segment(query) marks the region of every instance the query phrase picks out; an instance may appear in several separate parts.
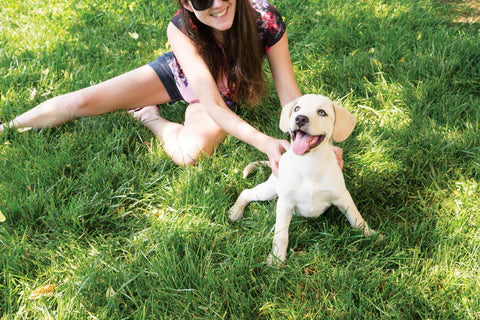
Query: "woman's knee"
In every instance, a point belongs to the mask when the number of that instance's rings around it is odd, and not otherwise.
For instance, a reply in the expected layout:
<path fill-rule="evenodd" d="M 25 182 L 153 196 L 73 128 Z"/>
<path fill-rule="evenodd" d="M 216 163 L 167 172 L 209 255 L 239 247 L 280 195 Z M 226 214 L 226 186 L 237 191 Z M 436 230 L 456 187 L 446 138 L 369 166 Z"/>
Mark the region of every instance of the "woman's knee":
<path fill-rule="evenodd" d="M 62 95 L 64 105 L 69 113 L 76 118 L 100 115 L 108 112 L 121 109 L 112 103 L 108 98 L 100 85 L 96 85 L 71 92 L 63 96 Z"/>
<path fill-rule="evenodd" d="M 199 157 L 195 155 L 193 155 L 187 154 L 189 155 L 177 153 L 170 156 L 173 162 L 177 165 L 181 166 L 185 166 L 196 165 L 199 159 Z"/>
<path fill-rule="evenodd" d="M 192 104 L 187 107 L 184 124 L 177 134 L 176 137 L 177 147 L 179 151 L 175 154 L 171 153 L 174 162 L 181 165 L 189 165 L 196 164 L 200 159 L 208 157 L 212 155 L 216 147 L 224 140 L 227 135 L 209 116 L 208 114 L 201 104 Z"/>
<path fill-rule="evenodd" d="M 215 149 L 222 140 L 218 141 L 214 139 L 194 139 L 194 142 L 190 138 L 187 144 L 185 140 L 184 143 L 181 143 L 177 151 L 172 153 L 171 156 L 172 160 L 178 165 L 186 166 L 187 165 L 193 165 L 197 164 L 199 160 L 209 157 L 213 154 Z"/>
<path fill-rule="evenodd" d="M 173 162 L 178 165 L 185 166 L 192 165 L 196 165 L 199 160 L 209 157 L 213 154 L 213 148 L 197 145 L 192 145 L 190 146 L 185 146 L 181 147 L 175 152 L 171 156 Z"/>
<path fill-rule="evenodd" d="M 86 111 L 89 107 L 89 102 L 86 96 L 78 93 L 79 92 L 71 92 L 50 99 L 41 104 L 46 106 L 45 107 L 46 112 L 51 112 L 52 114 L 56 114 L 60 113 L 71 119 L 81 117 L 86 113 Z"/>

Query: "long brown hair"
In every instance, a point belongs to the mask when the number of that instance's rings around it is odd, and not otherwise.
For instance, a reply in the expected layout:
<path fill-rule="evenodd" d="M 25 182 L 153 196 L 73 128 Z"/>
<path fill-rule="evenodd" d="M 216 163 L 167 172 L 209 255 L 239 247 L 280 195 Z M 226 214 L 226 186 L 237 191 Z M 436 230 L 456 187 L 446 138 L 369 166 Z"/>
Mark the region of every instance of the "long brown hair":
<path fill-rule="evenodd" d="M 197 19 L 194 13 L 187 10 L 183 7 L 181 2 L 186 0 L 179 0 L 183 24 L 190 38 L 199 50 L 200 54 L 206 63 L 216 80 L 226 77 L 229 90 L 232 92 L 232 99 L 236 102 L 242 102 L 252 106 L 259 102 L 266 90 L 265 80 L 262 67 L 264 54 L 261 45 L 257 30 L 255 14 L 249 0 L 236 0 L 236 8 L 235 17 L 231 28 L 226 31 L 225 39 L 225 43 L 222 44 L 224 53 L 222 51 L 209 26 L 206 26 Z"/>

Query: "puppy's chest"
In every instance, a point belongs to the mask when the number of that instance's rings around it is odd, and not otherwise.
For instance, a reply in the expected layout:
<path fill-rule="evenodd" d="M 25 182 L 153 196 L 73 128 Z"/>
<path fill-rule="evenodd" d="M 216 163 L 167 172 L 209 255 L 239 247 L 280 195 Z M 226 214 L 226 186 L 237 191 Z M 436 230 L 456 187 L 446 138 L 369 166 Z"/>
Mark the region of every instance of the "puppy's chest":
<path fill-rule="evenodd" d="M 325 210 L 331 206 L 335 198 L 335 192 L 326 186 L 326 181 L 316 180 L 311 178 L 306 178 L 299 181 L 290 181 L 282 184 L 279 189 L 278 196 L 286 200 L 289 206 L 293 207 L 296 214 L 306 217 L 317 217 L 325 212 Z"/>

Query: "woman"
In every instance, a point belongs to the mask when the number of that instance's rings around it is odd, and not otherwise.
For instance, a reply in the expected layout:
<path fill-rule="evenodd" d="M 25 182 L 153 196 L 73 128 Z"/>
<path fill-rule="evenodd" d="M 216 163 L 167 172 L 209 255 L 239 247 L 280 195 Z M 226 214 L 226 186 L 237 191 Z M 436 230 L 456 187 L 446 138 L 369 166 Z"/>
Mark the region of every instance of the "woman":
<path fill-rule="evenodd" d="M 265 135 L 240 118 L 232 109 L 240 103 L 255 104 L 264 92 L 265 84 L 262 73 L 262 61 L 266 54 L 274 83 L 282 106 L 299 97 L 301 93 L 296 82 L 289 54 L 285 26 L 276 8 L 264 0 L 179 0 L 180 8 L 167 27 L 167 36 L 173 52 L 168 53 L 149 64 L 99 84 L 48 100 L 12 120 L 8 125 L 18 127 L 52 127 L 75 118 L 98 115 L 120 109 L 133 109 L 133 115 L 157 136 L 174 162 L 182 165 L 195 163 L 201 156 L 210 154 L 229 134 L 255 147 L 267 155 L 273 171 L 277 172 L 279 157 L 288 147 L 288 142 Z M 156 105 L 175 102 L 182 99 L 188 102 L 183 125 L 168 121 L 160 116 Z M 342 167 L 341 148 L 335 148 L 335 152 Z"/>

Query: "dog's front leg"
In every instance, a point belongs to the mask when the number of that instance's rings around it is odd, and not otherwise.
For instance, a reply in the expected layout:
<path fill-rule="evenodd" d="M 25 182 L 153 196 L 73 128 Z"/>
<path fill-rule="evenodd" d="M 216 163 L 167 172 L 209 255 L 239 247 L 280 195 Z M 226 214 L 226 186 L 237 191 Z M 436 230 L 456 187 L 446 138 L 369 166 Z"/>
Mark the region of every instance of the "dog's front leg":
<path fill-rule="evenodd" d="M 340 199 L 334 204 L 344 213 L 352 227 L 356 228 L 362 231 L 364 236 L 369 237 L 376 233 L 376 230 L 370 229 L 368 225 L 361 215 L 356 206 L 349 192 L 346 190 Z"/>
<path fill-rule="evenodd" d="M 273 247 L 272 252 L 267 259 L 267 263 L 270 264 L 275 263 L 276 258 L 280 262 L 285 261 L 287 253 L 288 242 L 289 236 L 288 232 L 293 213 L 293 208 L 286 203 L 284 199 L 280 197 L 277 203 L 276 215 L 275 232 L 273 242 Z"/>

